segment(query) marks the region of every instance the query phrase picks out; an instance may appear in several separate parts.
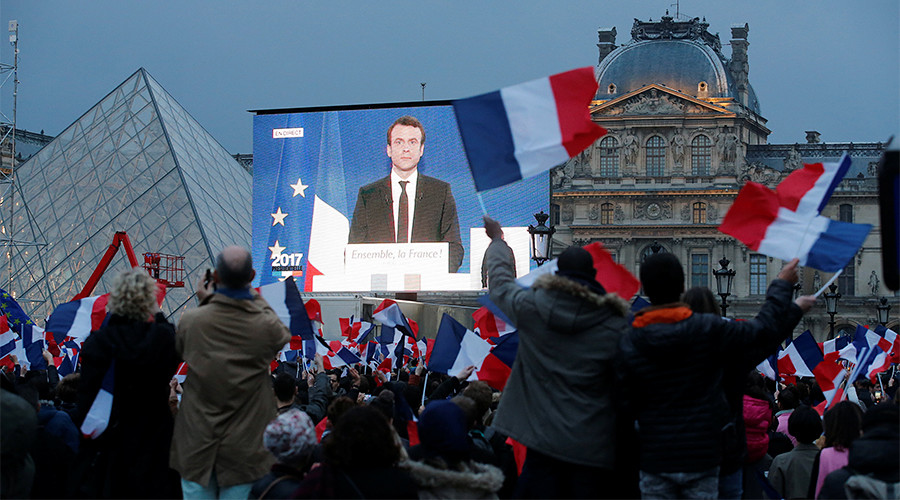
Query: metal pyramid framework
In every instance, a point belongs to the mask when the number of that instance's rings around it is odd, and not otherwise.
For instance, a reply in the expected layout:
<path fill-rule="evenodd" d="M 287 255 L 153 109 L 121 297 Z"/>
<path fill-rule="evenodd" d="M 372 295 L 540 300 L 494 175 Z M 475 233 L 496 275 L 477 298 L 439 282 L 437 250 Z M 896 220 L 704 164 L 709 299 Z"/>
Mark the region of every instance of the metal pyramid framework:
<path fill-rule="evenodd" d="M 30 316 L 43 319 L 56 305 L 69 301 L 80 291 L 118 231 L 127 231 L 136 253 L 155 252 L 184 256 L 185 288 L 169 288 L 162 310 L 170 316 L 193 303 L 193 285 L 205 268 L 213 266 L 216 253 L 229 244 L 250 246 L 252 176 L 214 140 L 142 67 L 17 170 L 23 203 L 15 204 L 11 221 L 4 217 L 1 224 L 16 240 L 47 242 L 44 248 L 26 247 L 13 249 L 11 291 Z M 92 294 L 108 293 L 115 274 L 130 267 L 120 251 Z M 0 283 L 10 283 L 6 264 L 0 270 Z"/>

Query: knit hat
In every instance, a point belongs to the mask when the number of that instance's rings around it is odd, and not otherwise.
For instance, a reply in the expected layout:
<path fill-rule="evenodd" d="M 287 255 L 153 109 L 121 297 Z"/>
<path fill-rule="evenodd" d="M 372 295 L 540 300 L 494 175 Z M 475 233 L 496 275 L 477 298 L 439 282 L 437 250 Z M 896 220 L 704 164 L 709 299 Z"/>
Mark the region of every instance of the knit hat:
<path fill-rule="evenodd" d="M 453 460 L 465 458 L 469 450 L 468 432 L 465 415 L 462 409 L 451 401 L 441 400 L 430 403 L 420 415 L 418 423 L 418 436 L 426 454 L 430 456 L 439 456 Z"/>
<path fill-rule="evenodd" d="M 279 462 L 288 463 L 301 461 L 312 453 L 317 443 L 314 425 L 306 413 L 297 409 L 291 409 L 272 420 L 266 427 L 263 439 L 265 446 Z"/>
<path fill-rule="evenodd" d="M 596 281 L 596 271 L 592 257 L 588 251 L 580 247 L 572 246 L 564 251 L 558 258 L 557 263 L 557 275 L 565 277 L 571 280 L 586 286 L 594 292 L 602 295 L 606 293 L 605 289 Z"/>

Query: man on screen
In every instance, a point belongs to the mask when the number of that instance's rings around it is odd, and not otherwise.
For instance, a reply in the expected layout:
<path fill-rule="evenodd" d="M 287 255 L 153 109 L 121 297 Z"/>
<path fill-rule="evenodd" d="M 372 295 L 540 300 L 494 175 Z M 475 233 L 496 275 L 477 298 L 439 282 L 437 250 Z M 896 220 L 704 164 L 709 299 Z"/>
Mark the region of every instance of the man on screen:
<path fill-rule="evenodd" d="M 352 220 L 349 236 L 349 243 L 449 242 L 449 272 L 456 272 L 461 265 L 464 250 L 461 244 L 456 205 L 448 183 L 418 173 L 418 163 L 424 152 L 425 129 L 419 120 L 411 116 L 404 116 L 397 119 L 388 130 L 386 152 L 392 163 L 390 175 L 360 188 Z"/>

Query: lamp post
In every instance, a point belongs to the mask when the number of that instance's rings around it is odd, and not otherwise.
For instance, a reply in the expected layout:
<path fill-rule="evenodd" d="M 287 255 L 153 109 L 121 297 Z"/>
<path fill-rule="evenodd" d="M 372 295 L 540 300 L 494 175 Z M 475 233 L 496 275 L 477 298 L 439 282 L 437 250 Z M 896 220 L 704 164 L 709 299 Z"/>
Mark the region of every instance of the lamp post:
<path fill-rule="evenodd" d="M 836 314 L 837 300 L 841 298 L 841 294 L 837 292 L 837 284 L 831 284 L 829 288 L 829 292 L 825 292 L 823 295 L 825 300 L 826 310 L 830 317 L 829 325 L 830 327 L 830 332 L 828 340 L 834 339 L 834 333 L 835 323 L 834 318 Z"/>
<path fill-rule="evenodd" d="M 555 227 L 549 227 L 545 224 L 550 216 L 542 211 L 533 215 L 539 224 L 536 226 L 528 225 L 528 231 L 531 237 L 532 249 L 532 258 L 539 266 L 550 259 L 550 255 L 552 236 L 556 231 Z"/>
<path fill-rule="evenodd" d="M 712 271 L 716 279 L 718 294 L 721 297 L 722 303 L 721 302 L 722 316 L 725 317 L 726 315 L 728 305 L 727 298 L 731 293 L 733 279 L 736 273 L 735 269 L 727 269 L 730 262 L 728 259 L 724 257 L 718 261 L 721 267 L 720 269 Z"/>
<path fill-rule="evenodd" d="M 879 303 L 876 307 L 877 311 L 877 317 L 878 321 L 882 326 L 886 326 L 889 318 L 889 312 L 892 306 L 886 302 L 888 302 L 886 297 L 881 297 Z"/>

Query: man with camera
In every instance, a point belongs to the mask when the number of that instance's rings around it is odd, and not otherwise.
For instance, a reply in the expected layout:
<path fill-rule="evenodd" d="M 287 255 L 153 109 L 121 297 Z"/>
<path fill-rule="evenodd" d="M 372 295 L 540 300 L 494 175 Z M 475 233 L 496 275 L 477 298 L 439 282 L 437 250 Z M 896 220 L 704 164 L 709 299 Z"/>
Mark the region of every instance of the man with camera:
<path fill-rule="evenodd" d="M 263 444 L 263 434 L 266 426 L 276 414 L 276 405 L 269 374 L 269 365 L 277 353 L 290 340 L 290 333 L 268 304 L 250 285 L 255 275 L 249 250 L 231 245 L 218 255 L 214 272 L 197 285 L 199 307 L 184 312 L 176 333 L 176 349 L 188 366 L 181 406 L 177 415 L 170 456 L 170 466 L 181 474 L 184 498 L 247 497 L 254 481 L 267 473 L 274 460 Z"/>

